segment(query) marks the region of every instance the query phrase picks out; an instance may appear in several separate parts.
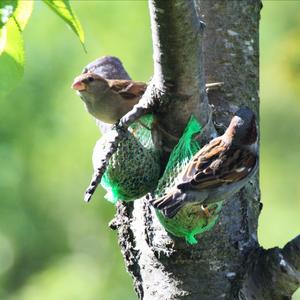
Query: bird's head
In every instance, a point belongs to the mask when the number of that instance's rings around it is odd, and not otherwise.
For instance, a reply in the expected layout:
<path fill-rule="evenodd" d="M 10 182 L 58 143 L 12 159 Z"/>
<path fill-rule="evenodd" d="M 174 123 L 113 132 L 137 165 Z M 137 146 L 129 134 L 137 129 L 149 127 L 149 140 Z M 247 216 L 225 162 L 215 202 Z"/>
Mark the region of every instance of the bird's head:
<path fill-rule="evenodd" d="M 103 93 L 109 89 L 109 86 L 107 81 L 102 77 L 96 74 L 90 72 L 79 75 L 75 78 L 71 87 L 72 88 L 77 91 L 80 95 L 85 94 L 99 95 L 99 94 Z"/>
<path fill-rule="evenodd" d="M 257 142 L 257 128 L 256 119 L 255 115 L 251 109 L 246 107 L 238 110 L 233 117 L 227 130 L 226 129 L 226 134 L 232 136 L 232 143 L 239 145 L 251 145 Z"/>
<path fill-rule="evenodd" d="M 83 69 L 82 73 L 85 73 L 92 72 L 106 78 L 119 80 L 120 79 L 126 80 L 130 80 L 130 78 L 123 65 L 121 61 L 117 57 L 111 56 L 105 56 L 95 60 L 89 64 Z"/>

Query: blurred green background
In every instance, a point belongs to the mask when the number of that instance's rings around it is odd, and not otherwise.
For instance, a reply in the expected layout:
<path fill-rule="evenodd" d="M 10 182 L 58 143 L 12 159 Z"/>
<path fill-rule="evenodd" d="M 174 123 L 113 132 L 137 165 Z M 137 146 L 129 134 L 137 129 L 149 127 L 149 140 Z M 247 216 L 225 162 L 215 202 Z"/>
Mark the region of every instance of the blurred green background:
<path fill-rule="evenodd" d="M 130 277 L 126 272 L 117 243 L 116 233 L 108 229 L 107 225 L 114 213 L 114 207 L 106 201 L 100 201 L 104 191 L 98 190 L 94 201 L 88 206 L 83 203 L 82 196 L 92 172 L 91 152 L 99 133 L 92 118 L 84 110 L 81 101 L 70 88 L 72 80 L 88 62 L 106 54 L 116 55 L 121 58 L 133 79 L 148 81 L 152 73 L 152 50 L 147 1 L 73 1 L 72 5 L 85 30 L 88 53 L 84 53 L 77 38 L 53 12 L 39 1 L 35 1 L 33 14 L 25 30 L 25 44 L 26 56 L 25 75 L 20 85 L 6 99 L 0 99 L 0 188 L 1 192 L 0 219 L 0 299 L 13 300 L 63 299 L 67 300 L 98 299 L 114 300 L 118 299 L 129 300 L 136 299 Z M 264 206 L 259 222 L 259 239 L 264 247 L 282 246 L 300 232 L 300 129 L 300 1 L 264 1 L 261 23 L 261 187 Z M 300 292 L 293 299 L 300 299 Z"/>

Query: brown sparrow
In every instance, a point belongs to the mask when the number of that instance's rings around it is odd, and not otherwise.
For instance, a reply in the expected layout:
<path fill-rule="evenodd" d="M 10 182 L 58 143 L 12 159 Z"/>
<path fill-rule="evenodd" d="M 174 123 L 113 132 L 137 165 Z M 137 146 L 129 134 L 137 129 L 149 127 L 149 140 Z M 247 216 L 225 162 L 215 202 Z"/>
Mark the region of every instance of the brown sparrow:
<path fill-rule="evenodd" d="M 257 170 L 258 162 L 257 135 L 257 127 L 254 113 L 248 108 L 241 108 L 235 114 L 231 121 L 229 126 L 223 135 L 214 139 L 197 152 L 179 176 L 179 183 L 168 193 L 162 197 L 156 200 L 151 200 L 152 205 L 163 212 L 166 217 L 170 218 L 174 217 L 181 208 L 187 204 L 205 205 L 221 201 L 230 197 L 244 186 Z"/>
<path fill-rule="evenodd" d="M 75 78 L 72 87 L 78 94 L 84 102 L 86 107 L 87 111 L 97 119 L 105 123 L 114 124 L 137 104 L 147 88 L 147 83 L 133 81 L 129 79 L 122 80 L 114 79 L 107 79 L 97 73 L 102 72 L 111 78 L 121 76 L 125 78 L 130 78 L 123 67 L 121 61 L 115 57 L 111 57 L 107 56 L 96 60 L 89 64 L 83 71 L 83 73 Z M 219 88 L 223 85 L 222 81 L 217 83 L 210 83 L 206 84 L 206 88 L 207 92 Z"/>
<path fill-rule="evenodd" d="M 137 104 L 147 88 L 147 84 L 130 80 L 124 80 L 106 79 L 92 72 L 88 72 L 80 75 L 75 78 L 72 87 L 79 95 L 85 104 L 87 111 L 97 119 L 105 123 L 114 124 L 123 116 L 132 109 L 135 104 Z"/>

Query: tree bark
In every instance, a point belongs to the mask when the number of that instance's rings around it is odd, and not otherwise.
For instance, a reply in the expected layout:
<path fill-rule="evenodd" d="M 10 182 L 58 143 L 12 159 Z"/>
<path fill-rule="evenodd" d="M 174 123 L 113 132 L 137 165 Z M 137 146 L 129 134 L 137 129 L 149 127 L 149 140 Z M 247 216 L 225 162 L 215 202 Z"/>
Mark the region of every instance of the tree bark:
<path fill-rule="evenodd" d="M 131 204 L 119 203 L 116 217 L 111 224 L 112 229 L 118 229 L 120 245 L 128 271 L 132 276 L 139 299 L 151 300 L 162 299 L 200 299 L 204 300 L 223 299 L 289 299 L 300 283 L 300 235 L 282 249 L 265 250 L 260 247 L 257 238 L 257 225 L 261 207 L 258 177 L 253 179 L 237 194 L 225 202 L 218 221 L 213 229 L 198 236 L 199 244 L 190 246 L 182 239 L 171 236 L 164 230 L 146 199 L 138 200 Z M 160 126 L 172 135 L 180 136 L 192 112 L 203 125 L 209 121 L 210 109 L 205 91 L 205 82 L 224 82 L 223 89 L 210 94 L 209 100 L 213 107 L 213 117 L 217 130 L 221 134 L 235 111 L 242 106 L 247 106 L 254 110 L 258 117 L 259 97 L 259 23 L 261 4 L 259 0 L 224 1 L 216 0 L 178 0 L 174 1 L 158 0 L 149 1 L 154 53 L 154 74 L 151 86 L 151 96 L 159 102 L 155 115 Z M 168 147 L 175 146 L 166 137 L 161 141 Z M 210 124 L 207 137 L 215 132 Z M 200 18 L 207 24 L 202 36 L 203 27 Z"/>

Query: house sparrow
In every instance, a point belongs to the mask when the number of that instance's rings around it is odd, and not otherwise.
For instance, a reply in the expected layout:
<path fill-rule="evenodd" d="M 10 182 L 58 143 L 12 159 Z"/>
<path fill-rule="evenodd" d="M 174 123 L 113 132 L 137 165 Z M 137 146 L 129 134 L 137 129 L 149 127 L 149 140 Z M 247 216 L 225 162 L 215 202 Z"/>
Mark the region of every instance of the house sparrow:
<path fill-rule="evenodd" d="M 229 126 L 223 135 L 214 139 L 195 154 L 191 161 L 183 170 L 179 176 L 179 183 L 168 193 L 162 197 L 156 200 L 151 200 L 152 205 L 163 212 L 166 217 L 170 218 L 174 217 L 183 206 L 187 204 L 204 206 L 227 199 L 243 187 L 254 173 L 257 169 L 258 163 L 257 136 L 257 127 L 254 113 L 248 108 L 241 108 L 235 114 L 231 121 Z"/>
<path fill-rule="evenodd" d="M 88 72 L 80 75 L 75 78 L 72 87 L 79 95 L 85 104 L 87 111 L 97 119 L 105 123 L 114 124 L 123 116 L 132 109 L 135 104 L 137 104 L 147 88 L 147 84 L 130 80 L 116 80 L 106 79 L 92 72 Z"/>
<path fill-rule="evenodd" d="M 129 79 L 107 79 L 100 75 L 101 72 L 111 78 L 115 78 L 119 75 L 123 78 L 130 78 L 123 67 L 121 61 L 114 57 L 107 56 L 93 62 L 83 69 L 83 73 L 75 78 L 71 87 L 75 90 L 84 102 L 88 112 L 96 118 L 96 119 L 109 124 L 114 124 L 137 104 L 147 88 L 147 83 L 133 81 Z M 207 92 L 221 87 L 224 83 L 210 83 L 206 84 L 206 88 Z"/>

